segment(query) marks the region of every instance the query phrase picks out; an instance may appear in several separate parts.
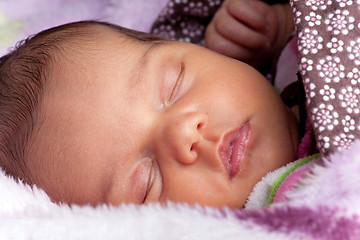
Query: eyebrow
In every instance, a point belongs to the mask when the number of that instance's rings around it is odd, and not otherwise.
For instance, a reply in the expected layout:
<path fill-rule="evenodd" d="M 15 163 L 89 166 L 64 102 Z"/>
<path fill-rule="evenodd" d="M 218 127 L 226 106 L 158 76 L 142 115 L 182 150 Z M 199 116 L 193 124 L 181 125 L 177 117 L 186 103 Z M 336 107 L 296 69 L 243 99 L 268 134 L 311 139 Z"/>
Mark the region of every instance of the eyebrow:
<path fill-rule="evenodd" d="M 138 69 L 140 69 L 136 75 L 137 75 L 132 82 L 131 86 L 139 85 L 142 81 L 144 73 L 147 72 L 149 63 L 149 56 L 151 56 L 151 53 L 155 50 L 161 46 L 165 45 L 168 42 L 164 41 L 153 41 L 149 46 L 144 52 L 140 59 L 137 70 Z"/>

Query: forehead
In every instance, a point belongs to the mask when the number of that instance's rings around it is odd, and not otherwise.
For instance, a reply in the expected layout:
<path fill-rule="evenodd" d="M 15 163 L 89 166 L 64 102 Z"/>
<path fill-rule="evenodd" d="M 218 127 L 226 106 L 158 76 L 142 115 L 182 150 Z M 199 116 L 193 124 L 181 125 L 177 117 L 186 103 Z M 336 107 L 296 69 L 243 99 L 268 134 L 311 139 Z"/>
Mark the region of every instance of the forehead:
<path fill-rule="evenodd" d="M 139 66 L 143 61 L 148 45 L 131 39 L 107 27 L 100 27 L 96 36 L 91 43 L 87 41 L 78 48 L 68 49 L 74 51 L 65 51 L 53 66 L 45 89 L 37 126 L 37 156 L 48 156 L 52 159 L 65 159 L 69 156 L 76 159 L 77 154 L 81 154 L 78 159 L 84 159 L 83 153 L 87 153 L 91 149 L 97 149 L 92 144 L 98 142 L 112 142 L 115 129 L 121 130 L 117 142 L 129 142 L 124 131 L 118 126 L 123 126 L 132 117 L 127 108 L 136 88 L 129 88 L 129 84 L 138 74 Z M 120 115 L 125 112 L 129 113 L 126 115 Z M 86 149 L 81 152 L 82 148 Z"/>
<path fill-rule="evenodd" d="M 92 79 L 102 78 L 108 74 L 120 73 L 124 75 L 130 70 L 141 60 L 141 55 L 148 44 L 143 43 L 128 37 L 108 27 L 99 25 L 96 29 L 91 38 L 79 43 L 74 44 L 70 44 L 64 48 L 50 68 L 49 79 L 47 83 L 50 87 L 54 87 L 54 84 L 60 85 L 69 81 L 73 84 L 79 83 L 83 84 L 90 81 Z"/>
<path fill-rule="evenodd" d="M 81 110 L 89 109 L 96 106 L 102 102 L 111 102 L 108 96 L 115 96 L 123 101 L 123 105 L 130 102 L 135 97 L 141 93 L 136 90 L 142 90 L 135 87 L 146 65 L 148 53 L 156 44 L 149 44 L 152 42 L 141 42 L 128 37 L 112 28 L 100 25 L 96 30 L 98 32 L 95 38 L 90 43 L 86 42 L 79 48 L 68 51 L 63 54 L 60 61 L 54 65 L 44 92 L 43 115 L 48 122 L 59 123 L 70 121 L 74 122 L 76 116 L 85 116 L 77 113 Z M 59 114 L 56 113 L 60 110 L 67 114 L 62 117 L 68 117 L 59 122 Z M 73 110 L 73 114 L 69 113 Z"/>
<path fill-rule="evenodd" d="M 90 32 L 94 34 L 95 39 L 106 42 L 111 39 L 113 41 L 115 37 L 117 40 L 122 39 L 128 43 L 141 44 L 149 44 L 154 43 L 165 42 L 167 41 L 151 34 L 130 29 L 126 28 L 120 26 L 107 23 L 99 23 L 95 23 L 90 26 Z"/>
<path fill-rule="evenodd" d="M 135 119 L 129 114 L 129 110 L 125 110 L 127 105 L 134 105 L 136 98 L 144 94 L 144 90 L 150 90 L 143 87 L 139 88 L 137 83 L 146 67 L 150 50 L 155 48 L 160 45 L 157 41 L 137 41 L 109 27 L 100 25 L 93 31 L 97 31 L 94 38 L 80 45 L 75 46 L 62 54 L 59 61 L 54 65 L 44 92 L 41 120 L 46 124 L 41 124 L 43 135 L 50 135 L 54 136 L 59 134 L 65 137 L 75 132 L 75 128 L 86 127 L 85 123 L 95 119 L 101 115 L 105 116 L 105 111 L 115 108 L 121 112 L 127 112 L 126 115 L 121 116 L 121 120 L 125 122 L 129 119 Z M 155 87 L 147 80 L 148 87 Z M 99 109 L 104 113 L 95 113 Z M 102 102 L 107 107 L 100 106 Z M 119 102 L 113 102 L 115 98 Z M 109 116 L 114 114 L 107 113 Z M 92 110 L 94 114 L 90 114 Z M 93 127 L 95 123 L 91 123 Z"/>
<path fill-rule="evenodd" d="M 53 80 L 59 80 L 57 84 L 64 83 L 67 79 L 71 80 L 72 84 L 80 83 L 87 79 L 101 79 L 106 80 L 103 76 L 110 75 L 122 80 L 127 79 L 130 85 L 134 85 L 139 82 L 138 80 L 141 76 L 150 60 L 148 57 L 150 52 L 160 46 L 167 45 L 167 41 L 157 39 L 148 34 L 122 28 L 115 25 L 105 25 L 99 24 L 93 26 L 90 30 L 94 33 L 92 38 L 85 41 L 83 43 L 72 46 L 69 50 L 64 52 L 55 65 L 52 72 Z M 105 82 L 97 81 L 93 81 L 103 84 Z M 79 81 L 81 78 L 83 81 Z"/>

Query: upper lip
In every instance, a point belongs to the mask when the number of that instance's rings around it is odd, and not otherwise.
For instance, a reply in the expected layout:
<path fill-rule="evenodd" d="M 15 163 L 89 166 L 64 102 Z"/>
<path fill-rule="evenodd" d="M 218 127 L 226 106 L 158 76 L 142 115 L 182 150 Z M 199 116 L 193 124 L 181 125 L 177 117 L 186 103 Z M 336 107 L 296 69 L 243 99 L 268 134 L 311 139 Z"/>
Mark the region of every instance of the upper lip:
<path fill-rule="evenodd" d="M 227 170 L 230 179 L 232 179 L 243 167 L 246 154 L 246 150 L 249 142 L 250 136 L 250 127 L 248 122 L 247 122 L 241 126 L 241 127 L 226 133 L 223 137 L 219 145 L 218 149 L 218 153 Z"/>

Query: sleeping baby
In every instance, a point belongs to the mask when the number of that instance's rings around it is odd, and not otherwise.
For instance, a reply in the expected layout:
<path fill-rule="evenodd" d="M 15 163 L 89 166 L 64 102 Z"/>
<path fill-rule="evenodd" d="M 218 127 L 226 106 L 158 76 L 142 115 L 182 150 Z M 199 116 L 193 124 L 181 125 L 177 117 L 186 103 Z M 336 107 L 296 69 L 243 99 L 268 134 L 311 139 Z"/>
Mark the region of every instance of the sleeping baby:
<path fill-rule="evenodd" d="M 118 205 L 122 203 L 183 202 L 218 207 L 240 208 L 244 206 L 252 189 L 266 174 L 296 160 L 300 136 L 298 128 L 300 118 L 296 108 L 288 109 L 271 85 L 258 71 L 246 64 L 192 44 L 164 40 L 107 23 L 87 21 L 67 24 L 44 31 L 22 43 L 16 50 L 1 59 L 0 68 L 0 164 L 7 173 L 28 183 L 43 188 L 53 201 L 59 203 L 96 205 L 101 204 Z"/>

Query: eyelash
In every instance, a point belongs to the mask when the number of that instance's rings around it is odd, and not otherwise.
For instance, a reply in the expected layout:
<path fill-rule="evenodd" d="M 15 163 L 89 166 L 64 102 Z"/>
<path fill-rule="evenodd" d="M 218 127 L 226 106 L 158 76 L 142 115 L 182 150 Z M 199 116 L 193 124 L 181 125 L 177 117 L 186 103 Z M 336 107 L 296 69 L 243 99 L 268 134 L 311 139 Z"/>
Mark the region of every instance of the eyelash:
<path fill-rule="evenodd" d="M 167 102 L 167 104 L 173 103 L 172 102 L 177 94 L 180 88 L 183 81 L 184 71 L 185 71 L 185 67 L 183 63 L 181 63 L 181 67 L 180 72 L 176 81 L 170 94 L 170 96 Z"/>
<path fill-rule="evenodd" d="M 150 191 L 151 191 L 155 176 L 155 166 L 154 161 L 156 160 L 152 160 L 151 166 L 148 179 L 147 184 L 146 192 L 145 193 L 142 203 L 145 203 L 146 200 Z"/>
<path fill-rule="evenodd" d="M 166 101 L 166 105 L 169 105 L 167 104 L 172 103 L 173 100 L 176 96 L 181 86 L 183 79 L 185 68 L 184 64 L 182 62 L 181 65 L 180 72 L 176 81 L 171 91 L 168 101 Z M 143 198 L 142 203 L 145 203 L 151 190 L 154 182 L 155 174 L 155 165 L 154 161 L 156 160 L 152 160 L 151 166 L 147 182 L 147 186 L 146 191 Z"/>

